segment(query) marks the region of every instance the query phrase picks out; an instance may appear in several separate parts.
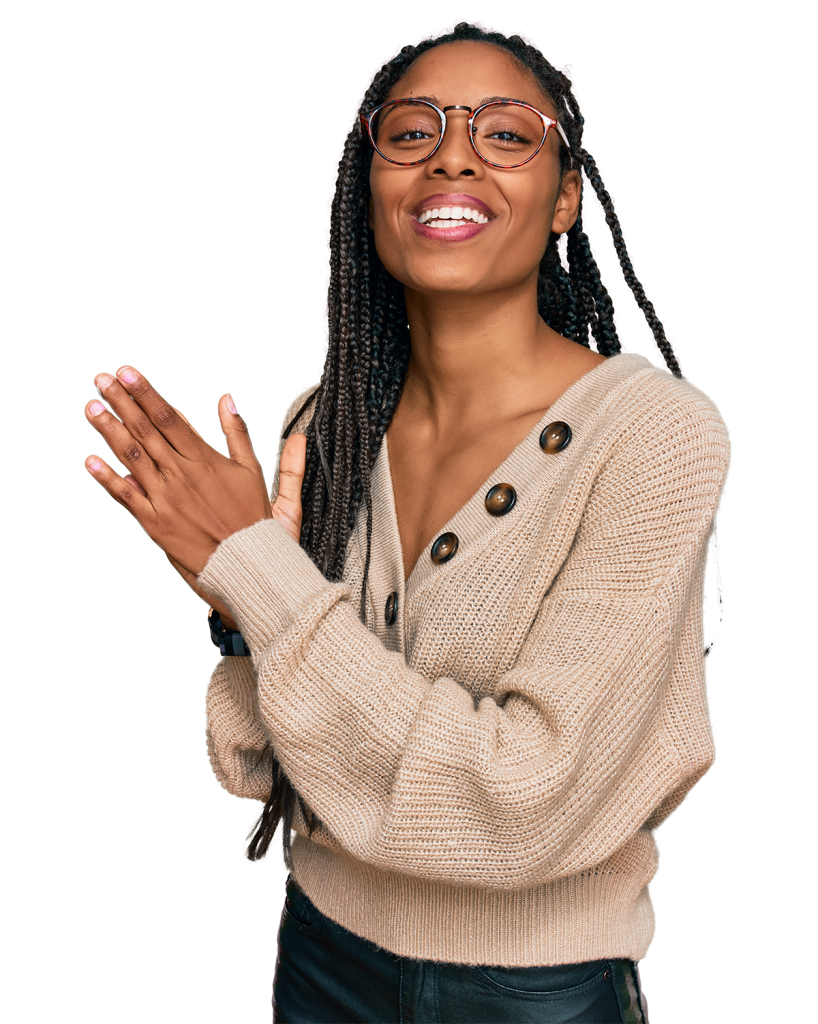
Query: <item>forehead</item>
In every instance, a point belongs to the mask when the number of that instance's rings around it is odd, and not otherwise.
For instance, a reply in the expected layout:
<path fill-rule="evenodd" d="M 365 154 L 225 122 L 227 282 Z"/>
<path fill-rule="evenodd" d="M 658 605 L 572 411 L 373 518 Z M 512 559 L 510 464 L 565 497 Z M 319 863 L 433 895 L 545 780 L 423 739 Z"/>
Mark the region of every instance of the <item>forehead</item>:
<path fill-rule="evenodd" d="M 386 100 L 419 96 L 433 99 L 441 106 L 460 104 L 475 107 L 487 98 L 500 96 L 527 102 L 548 114 L 553 114 L 553 105 L 544 92 L 533 74 L 506 51 L 491 44 L 474 41 L 460 41 L 436 47 L 425 53 L 412 64 L 407 72 L 390 90 Z"/>

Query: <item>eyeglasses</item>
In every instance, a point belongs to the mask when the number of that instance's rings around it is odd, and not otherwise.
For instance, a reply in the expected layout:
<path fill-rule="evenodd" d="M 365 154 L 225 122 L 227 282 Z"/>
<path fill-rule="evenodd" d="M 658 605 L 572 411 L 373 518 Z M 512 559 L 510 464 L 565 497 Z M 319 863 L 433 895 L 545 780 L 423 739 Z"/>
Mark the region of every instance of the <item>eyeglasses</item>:
<path fill-rule="evenodd" d="M 428 101 L 416 99 L 399 99 L 378 106 L 359 116 L 377 153 L 389 162 L 403 166 L 413 166 L 429 160 L 441 145 L 447 126 L 446 111 L 460 110 L 469 111 L 468 130 L 470 142 L 477 156 L 490 166 L 506 169 L 520 167 L 534 158 L 542 147 L 550 129 L 555 127 L 570 155 L 570 147 L 562 125 L 524 102 L 509 100 L 488 102 L 473 110 L 469 106 L 453 105 L 440 108 Z"/>

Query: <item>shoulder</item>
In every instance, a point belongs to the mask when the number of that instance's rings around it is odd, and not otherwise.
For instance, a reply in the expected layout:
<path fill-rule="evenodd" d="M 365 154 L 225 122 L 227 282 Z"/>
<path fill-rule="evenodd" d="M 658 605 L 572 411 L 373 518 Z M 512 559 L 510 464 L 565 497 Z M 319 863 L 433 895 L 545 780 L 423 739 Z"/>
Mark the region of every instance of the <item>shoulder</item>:
<path fill-rule="evenodd" d="M 590 413 L 589 441 L 593 446 L 608 449 L 610 455 L 623 450 L 634 456 L 641 452 L 648 459 L 667 452 L 696 457 L 708 456 L 726 467 L 729 460 L 730 443 L 727 428 L 716 404 L 710 397 L 688 380 L 676 378 L 670 372 L 654 365 L 644 357 L 636 354 L 614 356 L 590 375 L 590 393 L 582 397 L 587 417 Z"/>
<path fill-rule="evenodd" d="M 636 353 L 614 356 L 581 379 L 554 407 L 555 419 L 565 420 L 575 433 L 576 475 L 591 483 L 593 499 L 587 513 L 609 522 L 612 517 L 671 516 L 684 509 L 684 515 L 698 517 L 700 512 L 710 514 L 717 503 L 729 465 L 730 448 L 727 430 L 720 412 L 711 398 L 689 381 L 677 378 Z"/>

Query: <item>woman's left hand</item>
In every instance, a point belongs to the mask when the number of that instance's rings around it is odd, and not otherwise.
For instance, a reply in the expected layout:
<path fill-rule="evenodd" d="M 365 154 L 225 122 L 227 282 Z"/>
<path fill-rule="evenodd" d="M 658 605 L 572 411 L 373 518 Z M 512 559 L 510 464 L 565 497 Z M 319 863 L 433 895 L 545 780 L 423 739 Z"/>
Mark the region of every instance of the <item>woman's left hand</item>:
<path fill-rule="evenodd" d="M 197 576 L 219 543 L 235 532 L 273 515 L 261 467 L 255 456 L 245 423 L 235 410 L 231 397 L 225 394 L 219 401 L 219 418 L 228 443 L 229 459 L 208 445 L 188 423 L 138 372 L 125 365 L 118 371 L 116 380 L 107 374 L 99 374 L 94 381 L 114 413 L 97 400 L 86 405 L 87 420 L 98 430 L 120 462 L 128 468 L 129 475 L 124 480 L 97 456 L 88 456 L 86 466 L 112 497 L 132 513 L 152 539 L 178 564 Z"/>

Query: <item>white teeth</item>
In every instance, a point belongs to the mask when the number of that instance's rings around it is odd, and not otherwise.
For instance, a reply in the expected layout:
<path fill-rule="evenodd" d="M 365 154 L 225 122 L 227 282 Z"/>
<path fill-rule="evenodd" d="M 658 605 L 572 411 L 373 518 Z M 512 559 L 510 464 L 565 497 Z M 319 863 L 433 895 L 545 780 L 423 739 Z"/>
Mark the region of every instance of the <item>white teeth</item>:
<path fill-rule="evenodd" d="M 442 222 L 444 226 L 454 226 L 455 222 L 459 225 L 470 221 L 480 224 L 488 223 L 489 217 L 474 209 L 461 207 L 443 207 L 424 211 L 418 218 L 419 223 L 437 227 L 442 225 L 436 222 Z"/>

